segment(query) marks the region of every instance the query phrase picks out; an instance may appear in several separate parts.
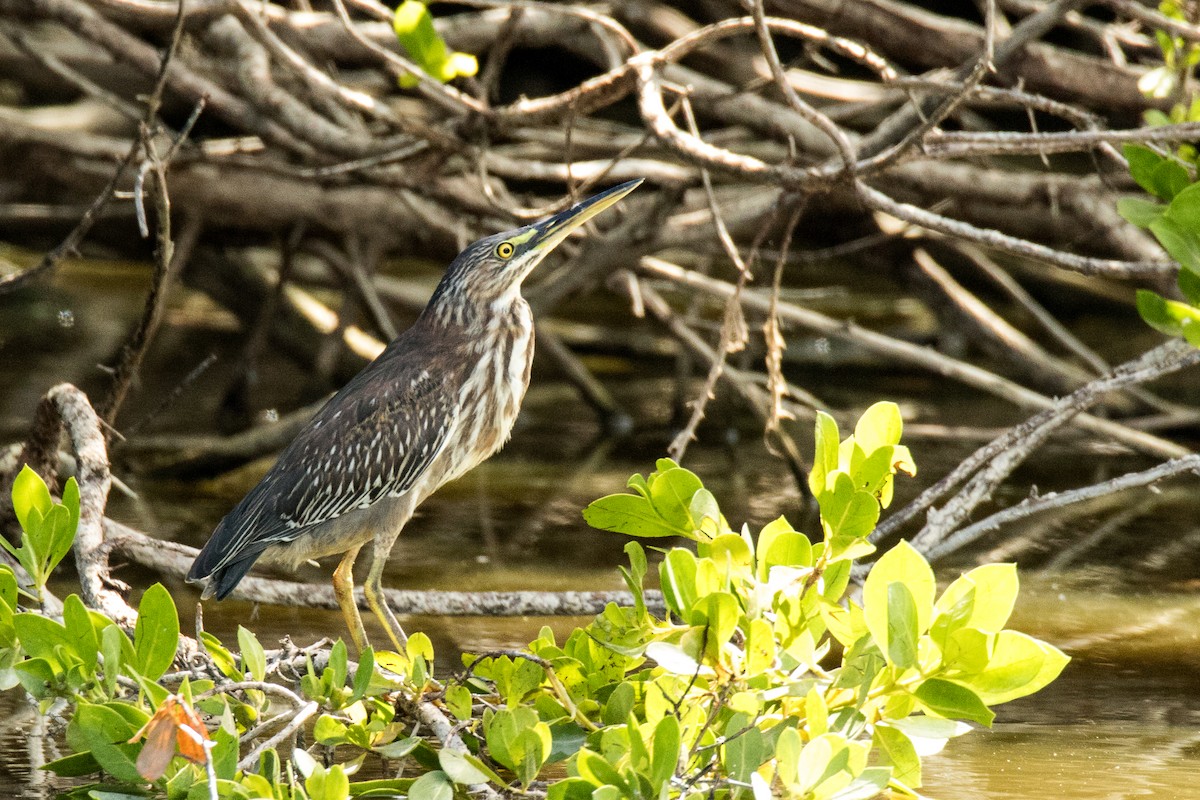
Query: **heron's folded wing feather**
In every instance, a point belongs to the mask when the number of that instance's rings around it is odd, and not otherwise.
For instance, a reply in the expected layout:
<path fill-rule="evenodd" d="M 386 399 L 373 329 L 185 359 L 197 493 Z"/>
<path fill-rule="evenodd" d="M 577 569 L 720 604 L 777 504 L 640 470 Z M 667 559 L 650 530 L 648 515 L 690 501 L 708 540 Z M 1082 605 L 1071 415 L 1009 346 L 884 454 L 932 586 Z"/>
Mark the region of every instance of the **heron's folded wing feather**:
<path fill-rule="evenodd" d="M 207 550 L 215 546 L 221 557 L 212 569 L 273 545 L 293 541 L 308 529 L 355 509 L 366 508 L 389 495 L 398 496 L 409 490 L 439 455 L 457 417 L 457 395 L 451 375 L 405 357 L 403 352 L 391 356 L 387 351 L 336 394 L 287 448 L 269 473 L 220 524 Z"/>

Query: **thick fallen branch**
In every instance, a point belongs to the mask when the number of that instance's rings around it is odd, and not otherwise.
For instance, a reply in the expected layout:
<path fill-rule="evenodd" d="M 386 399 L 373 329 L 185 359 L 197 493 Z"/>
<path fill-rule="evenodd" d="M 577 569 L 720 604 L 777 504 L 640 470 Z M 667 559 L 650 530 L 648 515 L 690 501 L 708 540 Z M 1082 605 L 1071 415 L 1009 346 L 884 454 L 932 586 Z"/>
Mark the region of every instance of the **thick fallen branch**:
<path fill-rule="evenodd" d="M 477 592 L 402 590 L 386 589 L 385 594 L 390 607 L 396 614 L 443 616 L 582 616 L 598 614 L 610 603 L 633 604 L 632 595 L 623 591 L 580 591 L 546 592 L 541 591 Z M 104 523 L 110 549 L 162 574 L 177 578 L 185 576 L 198 551 L 183 544 L 156 540 L 107 518 Z M 339 608 L 330 583 L 319 585 L 249 576 L 238 584 L 231 596 L 238 599 L 284 606 L 335 610 Z M 650 604 L 661 603 L 661 595 L 649 590 L 646 597 Z M 361 588 L 355 591 L 360 608 L 368 609 Z"/>

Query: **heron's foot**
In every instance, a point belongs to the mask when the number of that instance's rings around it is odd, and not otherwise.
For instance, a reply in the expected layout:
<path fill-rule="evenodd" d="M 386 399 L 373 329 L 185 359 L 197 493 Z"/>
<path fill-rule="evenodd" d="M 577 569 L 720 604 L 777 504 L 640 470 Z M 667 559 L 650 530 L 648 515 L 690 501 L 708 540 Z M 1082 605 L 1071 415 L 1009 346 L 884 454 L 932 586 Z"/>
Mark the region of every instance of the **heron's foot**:
<path fill-rule="evenodd" d="M 397 652 L 402 653 L 406 652 L 407 636 L 387 603 L 386 597 L 379 582 L 368 579 L 364 587 L 364 593 L 368 605 L 382 624 Z"/>
<path fill-rule="evenodd" d="M 360 548 L 356 547 L 346 553 L 333 574 L 333 584 L 335 596 L 345 618 L 350 635 L 357 652 L 361 654 L 369 645 L 364 625 L 354 597 L 353 568 L 354 561 Z"/>

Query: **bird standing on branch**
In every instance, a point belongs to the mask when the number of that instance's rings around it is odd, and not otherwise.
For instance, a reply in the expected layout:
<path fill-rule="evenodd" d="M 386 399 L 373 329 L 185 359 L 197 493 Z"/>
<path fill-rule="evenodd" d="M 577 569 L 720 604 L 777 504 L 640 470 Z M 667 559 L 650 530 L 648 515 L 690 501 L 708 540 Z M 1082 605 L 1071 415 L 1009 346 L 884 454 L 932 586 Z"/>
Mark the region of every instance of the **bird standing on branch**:
<path fill-rule="evenodd" d="M 345 553 L 333 574 L 333 587 L 355 645 L 361 651 L 369 645 L 354 597 L 353 564 L 362 546 L 372 544 L 371 562 L 364 588 L 365 599 L 401 652 L 407 637 L 386 602 L 380 581 L 393 544 L 418 505 L 441 485 L 460 476 L 499 450 L 509 437 L 529 382 L 534 343 L 533 314 L 520 292 L 522 282 L 545 256 L 574 230 L 639 186 L 640 179 L 621 184 L 537 223 L 475 241 L 452 262 L 419 319 L 328 401 L 283 453 L 257 486 L 222 520 L 188 572 L 188 581 L 205 583 L 203 598 L 227 596 L 259 558 L 293 568 L 308 560 Z"/>

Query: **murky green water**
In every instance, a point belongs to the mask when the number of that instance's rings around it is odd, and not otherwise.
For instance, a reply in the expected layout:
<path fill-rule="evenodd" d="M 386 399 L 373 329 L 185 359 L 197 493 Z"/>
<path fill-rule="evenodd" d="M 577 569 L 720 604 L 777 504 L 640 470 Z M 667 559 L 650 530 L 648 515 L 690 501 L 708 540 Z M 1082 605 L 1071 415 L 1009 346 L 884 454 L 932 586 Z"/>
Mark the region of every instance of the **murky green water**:
<path fill-rule="evenodd" d="M 1161 495 L 1132 495 L 1121 504 L 1122 522 L 1103 531 L 1117 512 L 1107 505 L 1032 521 L 1021 530 L 981 543 L 977 556 L 1020 560 L 1030 567 L 1013 625 L 1067 649 L 1076 659 L 1057 683 L 1038 695 L 1001 707 L 994 731 L 961 738 L 926 763 L 927 795 L 951 799 L 1200 797 L 1200 600 L 1192 592 L 1197 548 L 1186 546 L 1200 507 L 1194 488 L 1169 489 Z M 623 538 L 585 528 L 578 512 L 590 499 L 622 488 L 629 473 L 650 470 L 670 435 L 672 385 L 669 364 L 634 365 L 607 357 L 593 362 L 639 424 L 630 439 L 608 440 L 589 411 L 556 376 L 540 366 L 512 442 L 502 454 L 426 502 L 395 547 L 386 582 L 397 588 L 490 589 L 618 588 Z M 39 394 L 63 379 L 97 391 L 105 382 L 95 365 L 112 357 L 140 306 L 144 271 L 107 264 L 80 264 L 63 271 L 35 294 L 0 301 L 0 431 L 7 442 L 20 437 Z M 126 419 L 138 420 L 210 351 L 222 358 L 148 432 L 211 430 L 216 401 L 241 340 L 233 323 L 197 296 L 180 291 Z M 689 453 L 688 464 L 713 488 L 730 520 L 760 525 L 782 512 L 796 519 L 800 495 L 783 464 L 768 454 L 752 428 L 739 429 L 735 444 L 715 425 Z M 218 480 L 191 483 L 127 478 L 138 499 L 112 494 L 110 515 L 157 536 L 198 545 L 267 465 L 259 462 Z M 832 402 L 847 407 L 886 397 L 900 400 L 918 420 L 993 426 L 1015 422 L 1021 414 L 952 386 L 940 386 L 921 376 L 885 373 L 851 382 L 842 371 L 805 367 L 792 376 Z M 285 635 L 300 643 L 343 633 L 338 613 L 263 607 L 229 601 L 206 606 L 205 627 L 226 638 L 244 623 L 268 643 Z M 457 652 L 520 645 L 548 623 L 565 631 L 575 620 L 408 618 L 405 628 L 429 632 L 444 669 L 456 663 Z M 1056 447 L 1022 472 L 1005 502 L 1014 502 L 1035 482 L 1042 491 L 1092 481 L 1147 465 L 1134 458 L 1102 458 Z M 11 694 L 1 699 L 0 796 L 45 797 L 26 757 L 33 719 Z M 282 362 L 268 364 L 258 402 L 285 411 L 314 395 L 303 373 Z M 913 440 L 921 478 L 899 488 L 898 504 L 957 462 L 971 444 Z M 130 565 L 117 575 L 137 587 L 159 577 Z M 170 585 L 186 617 L 197 596 L 191 586 Z M 329 567 L 303 571 L 305 580 L 327 580 Z M 947 581 L 957 573 L 951 565 L 940 572 Z"/>

